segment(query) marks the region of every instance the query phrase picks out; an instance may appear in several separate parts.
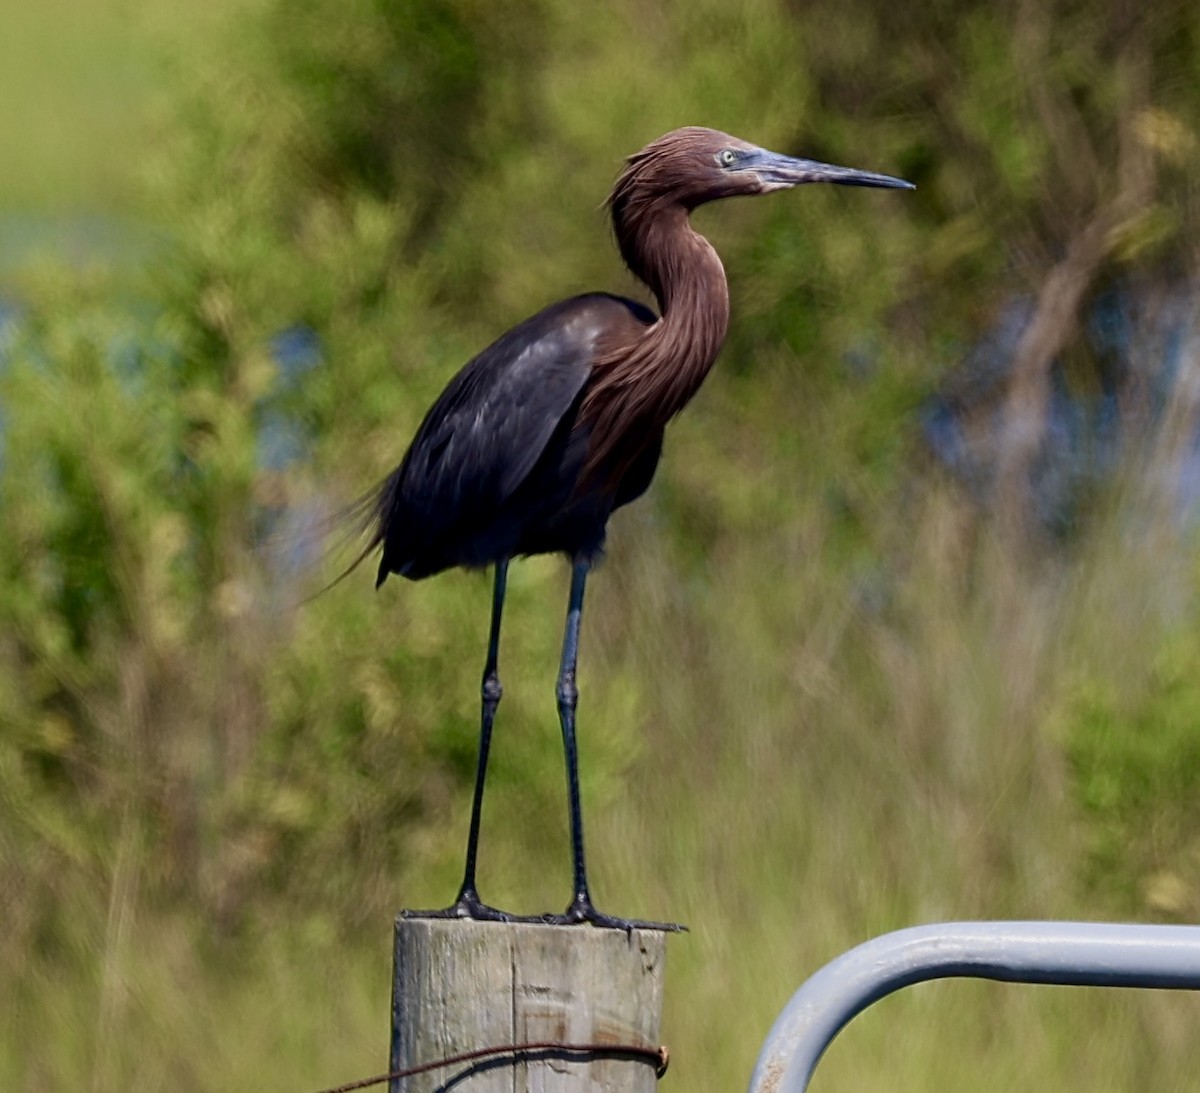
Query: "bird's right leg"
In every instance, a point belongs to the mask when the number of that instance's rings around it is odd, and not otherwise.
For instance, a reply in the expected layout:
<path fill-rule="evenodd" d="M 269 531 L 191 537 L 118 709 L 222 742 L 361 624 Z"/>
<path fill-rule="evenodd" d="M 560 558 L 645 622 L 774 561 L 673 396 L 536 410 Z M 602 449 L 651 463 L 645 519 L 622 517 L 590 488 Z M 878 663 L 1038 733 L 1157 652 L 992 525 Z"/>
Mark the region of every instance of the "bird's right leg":
<path fill-rule="evenodd" d="M 595 926 L 626 930 L 648 929 L 678 932 L 685 928 L 677 924 L 617 918 L 598 911 L 593 904 L 588 885 L 585 860 L 578 769 L 578 758 L 575 719 L 578 696 L 576 676 L 580 627 L 585 586 L 591 563 L 587 558 L 576 558 L 573 567 L 561 664 L 556 690 L 567 771 L 569 820 L 573 867 L 574 895 L 571 903 L 562 915 L 543 915 L 542 922 L 555 925 L 568 925 L 586 922 Z"/>

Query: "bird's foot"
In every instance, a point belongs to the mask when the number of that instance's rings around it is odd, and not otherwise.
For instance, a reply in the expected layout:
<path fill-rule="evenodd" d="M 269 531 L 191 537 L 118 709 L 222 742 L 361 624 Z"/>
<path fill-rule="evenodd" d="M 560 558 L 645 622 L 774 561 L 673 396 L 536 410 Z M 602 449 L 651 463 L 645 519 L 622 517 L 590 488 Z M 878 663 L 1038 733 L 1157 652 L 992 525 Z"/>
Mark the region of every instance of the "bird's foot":
<path fill-rule="evenodd" d="M 633 919 L 618 918 L 597 911 L 587 893 L 576 896 L 563 914 L 542 916 L 541 921 L 553 925 L 572 925 L 588 923 L 599 928 L 623 930 L 628 933 L 635 929 L 652 930 L 667 932 L 687 932 L 687 927 L 680 924 Z"/>
<path fill-rule="evenodd" d="M 402 910 L 399 916 L 406 919 L 463 919 L 507 923 L 539 923 L 543 921 L 543 916 L 523 916 L 504 911 L 483 903 L 474 889 L 464 889 L 452 906 L 438 910 Z"/>

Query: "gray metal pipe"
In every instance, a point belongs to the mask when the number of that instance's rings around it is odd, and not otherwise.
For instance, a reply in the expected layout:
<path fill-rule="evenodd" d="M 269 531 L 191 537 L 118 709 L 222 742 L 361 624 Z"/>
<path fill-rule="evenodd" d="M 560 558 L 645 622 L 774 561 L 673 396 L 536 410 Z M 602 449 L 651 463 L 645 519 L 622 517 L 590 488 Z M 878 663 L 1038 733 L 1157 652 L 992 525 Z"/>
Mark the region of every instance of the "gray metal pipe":
<path fill-rule="evenodd" d="M 750 1084 L 750 1093 L 804 1093 L 822 1054 L 839 1031 L 868 1005 L 903 987 L 932 979 L 962 977 L 1039 984 L 1200 990 L 1200 927 L 1032 921 L 1028 922 L 964 922 L 923 926 L 892 932 L 858 946 L 824 966 L 795 993 L 774 1024 L 762 1048 Z"/>

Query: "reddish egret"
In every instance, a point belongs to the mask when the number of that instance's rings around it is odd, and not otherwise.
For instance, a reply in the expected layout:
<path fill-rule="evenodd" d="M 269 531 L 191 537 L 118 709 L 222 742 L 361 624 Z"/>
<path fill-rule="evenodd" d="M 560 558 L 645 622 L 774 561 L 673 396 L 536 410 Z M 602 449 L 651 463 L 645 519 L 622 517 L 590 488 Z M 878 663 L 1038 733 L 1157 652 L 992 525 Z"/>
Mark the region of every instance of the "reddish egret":
<path fill-rule="evenodd" d="M 726 334 L 730 306 L 723 267 L 712 246 L 689 225 L 690 210 L 713 199 L 766 193 L 812 182 L 909 189 L 911 184 L 893 177 L 779 155 L 711 129 L 690 126 L 663 135 L 628 160 L 608 200 L 616 240 L 625 263 L 654 292 L 660 315 L 634 300 L 597 292 L 555 303 L 506 333 L 463 367 L 426 415 L 400 465 L 370 502 L 370 551 L 382 544 L 378 584 L 394 573 L 416 581 L 453 567 L 495 567 L 492 613 L 482 688 L 481 735 L 463 882 L 455 904 L 434 916 L 500 920 L 516 918 L 481 902 L 476 885 L 476 857 L 485 779 L 494 718 L 501 696 L 498 649 L 508 563 L 514 556 L 561 552 L 572 561 L 572 576 L 556 697 L 566 759 L 574 895 L 564 914 L 540 916 L 539 921 L 618 927 L 678 928 L 617 918 L 596 911 L 587 884 L 578 778 L 575 722 L 577 647 L 586 579 L 604 544 L 607 521 L 614 510 L 638 498 L 648 487 L 660 457 L 665 426 L 693 397 L 715 360 Z"/>

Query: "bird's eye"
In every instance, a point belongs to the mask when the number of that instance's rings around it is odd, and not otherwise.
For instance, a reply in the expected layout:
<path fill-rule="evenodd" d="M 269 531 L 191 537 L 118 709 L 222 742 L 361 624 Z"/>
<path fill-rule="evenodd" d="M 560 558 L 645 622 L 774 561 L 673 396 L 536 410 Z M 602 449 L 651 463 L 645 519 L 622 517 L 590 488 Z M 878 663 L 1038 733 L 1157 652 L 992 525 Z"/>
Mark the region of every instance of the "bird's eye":
<path fill-rule="evenodd" d="M 726 148 L 719 153 L 718 157 L 718 161 L 722 166 L 727 167 L 732 166 L 737 160 L 737 156 L 734 150 L 730 148 Z"/>

